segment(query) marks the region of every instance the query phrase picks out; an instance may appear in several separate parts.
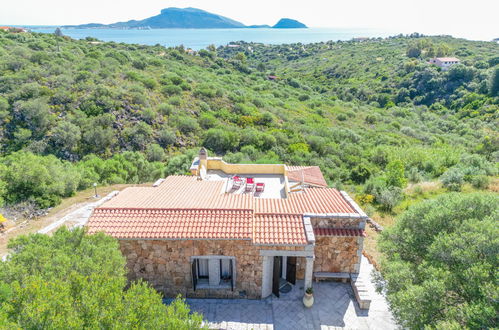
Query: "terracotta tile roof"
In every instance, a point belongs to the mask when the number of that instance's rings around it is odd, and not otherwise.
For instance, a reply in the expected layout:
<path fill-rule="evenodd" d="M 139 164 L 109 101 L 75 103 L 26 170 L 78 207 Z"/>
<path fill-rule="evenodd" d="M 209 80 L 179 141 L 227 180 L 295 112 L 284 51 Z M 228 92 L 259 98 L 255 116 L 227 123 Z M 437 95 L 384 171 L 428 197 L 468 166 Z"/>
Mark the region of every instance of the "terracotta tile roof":
<path fill-rule="evenodd" d="M 254 230 L 253 243 L 263 245 L 279 245 L 283 244 L 302 245 L 306 245 L 307 243 L 302 217 L 302 216 L 297 215 L 275 214 L 273 215 L 255 215 L 254 220 Z"/>
<path fill-rule="evenodd" d="M 286 166 L 287 172 L 288 180 L 292 181 L 308 183 L 308 184 L 320 186 L 327 187 L 327 182 L 326 182 L 320 169 L 318 166 Z"/>
<path fill-rule="evenodd" d="M 252 239 L 252 226 L 253 216 L 251 211 L 217 210 L 198 209 L 194 210 L 154 209 L 118 209 L 96 208 L 88 223 L 89 233 L 103 232 L 116 238 L 153 239 Z"/>
<path fill-rule="evenodd" d="M 204 181 L 192 176 L 169 176 L 158 187 L 139 187 L 127 188 L 95 210 L 87 225 L 90 233 L 102 231 L 117 238 L 183 239 L 253 239 L 255 244 L 283 244 L 298 245 L 307 244 L 303 226 L 302 214 L 311 213 L 323 214 L 332 213 L 356 213 L 338 190 L 331 188 L 305 188 L 302 192 L 292 193 L 285 199 L 254 198 L 251 194 L 229 194 L 223 192 L 224 181 Z"/>
<path fill-rule="evenodd" d="M 365 237 L 366 235 L 365 231 L 360 229 L 352 229 L 330 228 L 314 228 L 314 234 L 317 236 L 350 236 Z"/>
<path fill-rule="evenodd" d="M 348 202 L 344 198 L 338 190 L 331 188 L 306 188 L 301 192 L 291 193 L 287 199 L 267 199 L 259 198 L 254 200 L 255 206 L 255 213 L 260 214 L 298 214 L 302 215 L 306 213 L 326 214 L 329 213 L 357 213 Z"/>
<path fill-rule="evenodd" d="M 157 187 L 136 187 L 128 188 L 119 193 L 118 195 L 102 205 L 102 207 L 111 208 L 135 208 L 158 209 L 168 209 L 172 208 L 179 209 L 234 209 L 253 210 L 252 195 L 228 194 L 223 193 L 224 181 L 213 181 L 199 180 L 193 176 L 169 176 Z"/>

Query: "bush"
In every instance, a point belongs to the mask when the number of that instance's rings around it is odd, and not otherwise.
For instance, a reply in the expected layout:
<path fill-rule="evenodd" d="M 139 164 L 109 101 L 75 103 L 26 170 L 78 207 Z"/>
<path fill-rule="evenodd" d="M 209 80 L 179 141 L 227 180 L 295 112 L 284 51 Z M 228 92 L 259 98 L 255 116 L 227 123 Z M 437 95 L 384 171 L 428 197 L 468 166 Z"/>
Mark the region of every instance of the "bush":
<path fill-rule="evenodd" d="M 0 163 L 4 165 L 4 169 L 0 174 L 0 182 L 6 182 L 4 197 L 9 203 L 16 203 L 21 201 L 30 200 L 34 201 L 39 207 L 45 208 L 57 205 L 62 197 L 67 197 L 72 195 L 76 192 L 81 177 L 77 170 L 68 162 L 62 161 L 53 156 L 38 156 L 28 152 L 21 151 L 12 154 L 4 158 L 0 158 Z"/>
<path fill-rule="evenodd" d="M 234 151 L 239 144 L 239 136 L 237 133 L 218 128 L 212 128 L 207 131 L 206 136 L 203 143 L 204 146 L 209 149 L 219 153 L 224 153 L 228 151 Z"/>
<path fill-rule="evenodd" d="M 162 93 L 166 96 L 170 96 L 178 94 L 181 94 L 182 90 L 181 87 L 174 85 L 166 85 L 168 86 L 165 86 L 161 89 Z"/>
<path fill-rule="evenodd" d="M 195 313 L 191 315 L 185 301 L 179 298 L 167 307 L 163 304 L 161 295 L 144 282 L 133 282 L 128 285 L 125 270 L 126 260 L 120 253 L 117 240 L 103 234 L 87 235 L 84 229 L 75 229 L 71 231 L 62 226 L 51 236 L 36 234 L 20 236 L 8 243 L 13 252 L 6 261 L 0 263 L 0 296 L 2 307 L 0 314 L 0 321 L 8 328 L 51 328 L 55 329 L 72 328 L 146 328 L 177 329 L 199 329 L 202 325 L 202 317 Z"/>
<path fill-rule="evenodd" d="M 477 175 L 471 177 L 471 185 L 477 189 L 487 189 L 490 183 L 490 178 L 485 175 Z"/>
<path fill-rule="evenodd" d="M 167 147 L 174 144 L 176 141 L 176 134 L 169 129 L 167 128 L 162 128 L 158 133 L 158 141 L 162 147 L 166 148 Z"/>
<path fill-rule="evenodd" d="M 163 103 L 158 106 L 158 112 L 163 115 L 166 116 L 168 116 L 172 114 L 173 110 L 173 106 L 169 104 L 165 103 Z"/>
<path fill-rule="evenodd" d="M 394 187 L 390 188 L 385 188 L 375 195 L 377 204 L 380 204 L 381 208 L 386 211 L 392 211 L 395 206 L 403 199 L 403 194 L 402 189 L 401 189 L 397 187 Z"/>
<path fill-rule="evenodd" d="M 385 170 L 386 176 L 386 181 L 389 186 L 397 187 L 401 188 L 405 187 L 407 181 L 405 177 L 405 171 L 403 163 L 399 160 L 396 160 L 389 162 Z"/>
<path fill-rule="evenodd" d="M 460 191 L 464 182 L 464 174 L 461 169 L 457 168 L 458 167 L 454 167 L 452 168 L 447 170 L 440 178 L 444 187 L 451 191 Z"/>
<path fill-rule="evenodd" d="M 179 117 L 175 119 L 178 128 L 182 133 L 186 134 L 194 132 L 199 129 L 199 125 L 195 118 L 189 117 Z"/>
<path fill-rule="evenodd" d="M 414 329 L 433 328 L 444 328 L 451 323 L 455 329 L 487 329 L 497 326 L 497 303 L 491 295 L 497 287 L 497 271 L 499 264 L 497 259 L 499 230 L 497 224 L 499 213 L 499 197 L 493 194 L 481 193 L 466 194 L 460 193 L 451 193 L 412 206 L 401 216 L 395 224 L 382 232 L 379 247 L 386 257 L 381 266 L 382 274 L 385 282 L 378 282 L 384 288 L 391 307 L 402 328 Z"/>
<path fill-rule="evenodd" d="M 164 160 L 166 156 L 164 149 L 159 145 L 157 144 L 152 144 L 148 146 L 146 150 L 147 160 L 151 162 L 160 162 Z"/>

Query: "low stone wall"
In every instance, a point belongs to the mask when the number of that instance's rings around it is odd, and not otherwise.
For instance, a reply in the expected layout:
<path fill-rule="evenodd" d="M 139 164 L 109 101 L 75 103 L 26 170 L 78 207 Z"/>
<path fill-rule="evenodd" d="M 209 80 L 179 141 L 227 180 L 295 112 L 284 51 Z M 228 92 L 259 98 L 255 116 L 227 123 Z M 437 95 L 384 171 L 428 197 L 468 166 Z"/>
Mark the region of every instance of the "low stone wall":
<path fill-rule="evenodd" d="M 353 229 L 357 229 L 361 228 L 361 224 L 362 220 L 359 218 L 344 218 L 328 217 L 330 218 L 322 217 L 310 217 L 311 223 L 314 228 L 334 228 Z"/>
<path fill-rule="evenodd" d="M 250 240 L 124 240 L 120 240 L 120 247 L 123 254 L 127 258 L 128 276 L 129 280 L 143 279 L 167 297 L 174 297 L 179 294 L 187 297 L 210 298 L 242 298 L 259 299 L 261 296 L 263 260 L 259 250 L 269 248 L 252 245 Z M 219 255 L 235 257 L 236 277 L 236 285 L 233 291 L 229 289 L 199 289 L 193 290 L 192 282 L 190 257 L 206 255 Z M 303 247 L 281 246 L 274 246 L 270 249 L 279 250 L 303 250 Z"/>
<path fill-rule="evenodd" d="M 314 265 L 314 272 L 339 272 L 358 273 L 359 269 L 363 238 L 357 237 L 347 237 L 325 236 L 316 236 L 315 256 Z"/>

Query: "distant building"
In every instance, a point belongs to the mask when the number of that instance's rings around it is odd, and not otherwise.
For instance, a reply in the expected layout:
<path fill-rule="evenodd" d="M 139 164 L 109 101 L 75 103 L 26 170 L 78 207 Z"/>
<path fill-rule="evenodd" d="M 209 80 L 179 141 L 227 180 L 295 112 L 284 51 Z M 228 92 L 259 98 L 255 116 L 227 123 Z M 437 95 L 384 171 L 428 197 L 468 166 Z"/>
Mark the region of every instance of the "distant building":
<path fill-rule="evenodd" d="M 228 46 L 226 47 L 233 48 L 238 48 L 241 46 L 237 44 L 228 44 Z"/>
<path fill-rule="evenodd" d="M 351 40 L 358 42 L 361 42 L 369 40 L 369 38 L 367 37 L 356 37 Z"/>
<path fill-rule="evenodd" d="M 448 70 L 452 65 L 459 64 L 460 62 L 460 60 L 454 57 L 437 57 L 429 60 L 429 64 L 433 64 L 443 69 L 444 70 Z"/>
<path fill-rule="evenodd" d="M 23 28 L 12 27 L 6 26 L 0 26 L 0 30 L 16 33 L 25 32 L 27 32 L 27 30 Z"/>
<path fill-rule="evenodd" d="M 274 81 L 278 79 L 278 77 L 273 75 L 269 75 L 268 78 L 268 80 L 270 80 Z"/>

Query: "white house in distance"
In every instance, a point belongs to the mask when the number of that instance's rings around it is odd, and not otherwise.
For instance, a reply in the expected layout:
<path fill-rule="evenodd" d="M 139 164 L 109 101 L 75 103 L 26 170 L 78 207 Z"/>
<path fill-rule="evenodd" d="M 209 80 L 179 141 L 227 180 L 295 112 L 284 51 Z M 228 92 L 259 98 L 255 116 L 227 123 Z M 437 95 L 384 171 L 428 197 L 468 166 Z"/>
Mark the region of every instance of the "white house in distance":
<path fill-rule="evenodd" d="M 454 57 L 436 57 L 431 59 L 430 58 L 429 63 L 432 64 L 436 65 L 438 66 L 444 70 L 448 70 L 452 65 L 459 64 L 460 62 L 460 60 Z"/>

